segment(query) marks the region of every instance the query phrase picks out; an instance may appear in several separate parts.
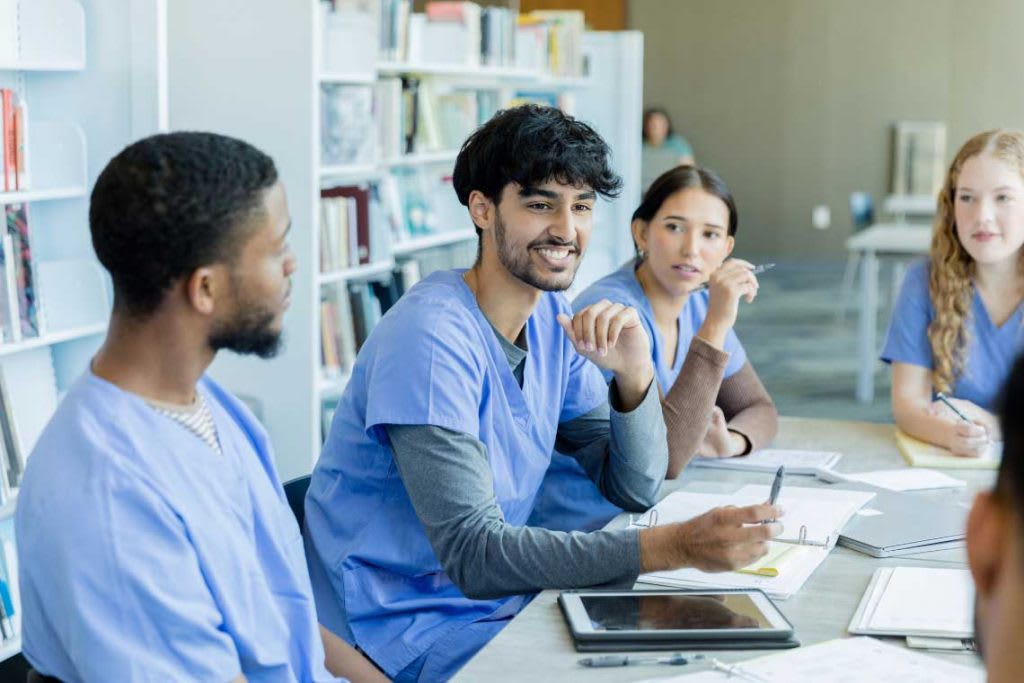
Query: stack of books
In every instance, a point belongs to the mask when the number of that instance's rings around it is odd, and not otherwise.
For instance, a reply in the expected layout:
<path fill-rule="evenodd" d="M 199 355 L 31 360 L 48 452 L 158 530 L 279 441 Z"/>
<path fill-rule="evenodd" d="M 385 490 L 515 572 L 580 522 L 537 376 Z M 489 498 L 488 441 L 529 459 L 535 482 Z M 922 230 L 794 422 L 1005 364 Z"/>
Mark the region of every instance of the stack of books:
<path fill-rule="evenodd" d="M 28 116 L 26 99 L 12 89 L 2 88 L 0 92 L 0 152 L 0 191 L 5 192 L 23 191 L 30 189 L 30 177 L 28 159 Z"/>

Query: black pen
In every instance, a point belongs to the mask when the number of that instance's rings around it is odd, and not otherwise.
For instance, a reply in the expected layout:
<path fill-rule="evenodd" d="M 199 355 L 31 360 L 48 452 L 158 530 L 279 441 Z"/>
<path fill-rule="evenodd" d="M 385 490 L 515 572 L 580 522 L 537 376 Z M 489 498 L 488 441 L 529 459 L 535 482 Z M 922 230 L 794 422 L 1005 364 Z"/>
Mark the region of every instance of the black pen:
<path fill-rule="evenodd" d="M 943 392 L 936 392 L 936 398 L 948 407 L 958 416 L 963 420 L 967 422 L 972 422 L 965 414 L 955 407 Z"/>

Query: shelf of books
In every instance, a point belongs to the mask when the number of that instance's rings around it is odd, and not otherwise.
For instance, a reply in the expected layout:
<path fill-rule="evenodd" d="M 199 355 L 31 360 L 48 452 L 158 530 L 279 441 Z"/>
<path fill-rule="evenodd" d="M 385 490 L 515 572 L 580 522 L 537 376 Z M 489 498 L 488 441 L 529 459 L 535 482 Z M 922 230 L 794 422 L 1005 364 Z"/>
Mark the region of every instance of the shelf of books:
<path fill-rule="evenodd" d="M 470 266 L 476 254 L 476 234 L 452 187 L 452 169 L 464 138 L 500 108 L 525 101 L 567 105 L 560 91 L 584 83 L 582 50 L 583 16 L 581 12 L 543 12 L 521 15 L 509 7 L 482 7 L 471 2 L 427 2 L 422 13 L 414 12 L 410 0 L 382 0 L 378 2 L 321 2 L 317 16 L 321 27 L 319 139 L 321 191 L 315 252 L 320 260 L 318 316 L 320 363 L 316 388 L 321 398 L 320 433 L 327 426 L 333 406 L 343 390 L 356 354 L 375 323 L 408 287 L 434 269 Z M 366 44 L 367 31 L 380 37 L 379 44 Z"/>
<path fill-rule="evenodd" d="M 211 373 L 233 391 L 253 401 L 274 442 L 279 472 L 284 480 L 309 472 L 320 450 L 323 433 L 361 344 L 379 319 L 412 284 L 439 268 L 470 267 L 477 254 L 475 231 L 453 188 L 452 177 L 458 151 L 468 135 L 499 109 L 525 102 L 552 104 L 570 111 L 591 83 L 584 69 L 584 24 L 582 12 L 517 13 L 518 4 L 397 0 L 308 0 L 304 3 L 251 0 L 236 26 L 210 26 L 211 12 L 234 12 L 234 0 L 177 0 L 168 4 L 169 24 L 182 34 L 169 39 L 171 127 L 217 129 L 253 142 L 274 156 L 287 189 L 293 224 L 312 228 L 293 231 L 291 240 L 300 262 L 293 280 L 293 304 L 285 319 L 285 349 L 269 363 L 218 357 Z M 270 55 L 262 46 L 271 43 L 296 47 Z M 280 388 L 286 382 L 296 400 L 281 401 Z M 639 156 L 638 121 L 629 137 Z M 641 88 L 637 71 L 622 75 Z"/>
<path fill-rule="evenodd" d="M 84 370 L 101 342 L 110 312 L 110 285 L 93 252 L 88 226 L 88 191 L 104 163 L 131 140 L 132 131 L 141 129 L 133 118 L 142 97 L 126 86 L 123 72 L 115 68 L 89 69 L 90 64 L 126 65 L 131 63 L 131 41 L 117 39 L 117 31 L 126 31 L 124 17 L 129 16 L 135 0 L 107 0 L 84 7 L 80 0 L 0 0 L 0 549 L 0 661 L 19 652 L 19 607 L 13 521 L 17 490 L 29 454 L 57 406 L 60 397 Z M 86 21 L 102 29 L 103 41 L 86 31 Z"/>

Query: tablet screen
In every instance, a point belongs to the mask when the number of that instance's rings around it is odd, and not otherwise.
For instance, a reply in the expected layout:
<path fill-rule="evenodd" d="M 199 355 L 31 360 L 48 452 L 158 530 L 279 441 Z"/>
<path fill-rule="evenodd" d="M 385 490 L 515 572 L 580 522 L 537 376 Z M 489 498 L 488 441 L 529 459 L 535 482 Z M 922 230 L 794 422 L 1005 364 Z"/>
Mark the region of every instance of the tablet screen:
<path fill-rule="evenodd" d="M 768 629 L 774 626 L 748 594 L 722 594 L 676 595 L 655 594 L 651 595 L 616 595 L 602 596 L 594 595 L 580 596 L 594 631 L 706 630 L 727 629 Z"/>

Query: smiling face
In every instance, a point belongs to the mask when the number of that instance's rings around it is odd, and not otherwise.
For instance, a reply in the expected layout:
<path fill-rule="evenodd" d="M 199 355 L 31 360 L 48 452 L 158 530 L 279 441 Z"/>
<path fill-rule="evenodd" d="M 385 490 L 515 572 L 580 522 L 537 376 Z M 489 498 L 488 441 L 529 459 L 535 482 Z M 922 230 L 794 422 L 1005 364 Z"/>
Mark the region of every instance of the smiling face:
<path fill-rule="evenodd" d="M 633 220 L 633 236 L 638 246 L 646 255 L 640 268 L 646 270 L 651 283 L 664 293 L 674 298 L 684 296 L 708 279 L 733 250 L 734 238 L 728 234 L 729 208 L 723 200 L 699 187 L 692 187 L 675 192 L 666 199 L 650 221 Z"/>
<path fill-rule="evenodd" d="M 504 188 L 499 202 L 495 207 L 493 234 L 499 262 L 511 275 L 534 288 L 546 291 L 559 291 L 567 289 L 572 283 L 592 230 L 592 214 L 596 198 L 595 192 L 585 187 L 581 188 L 552 181 L 533 187 L 523 187 L 511 182 Z"/>
<path fill-rule="evenodd" d="M 981 154 L 968 159 L 961 168 L 954 196 L 954 212 L 957 237 L 970 256 L 980 264 L 993 264 L 1016 258 L 1024 241 L 1024 181 L 1016 167 L 988 154 Z"/>

